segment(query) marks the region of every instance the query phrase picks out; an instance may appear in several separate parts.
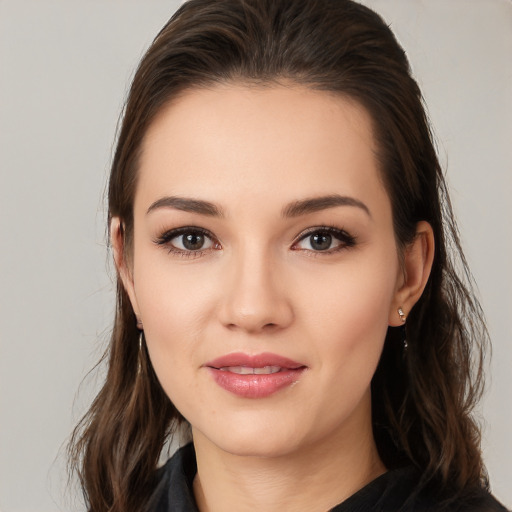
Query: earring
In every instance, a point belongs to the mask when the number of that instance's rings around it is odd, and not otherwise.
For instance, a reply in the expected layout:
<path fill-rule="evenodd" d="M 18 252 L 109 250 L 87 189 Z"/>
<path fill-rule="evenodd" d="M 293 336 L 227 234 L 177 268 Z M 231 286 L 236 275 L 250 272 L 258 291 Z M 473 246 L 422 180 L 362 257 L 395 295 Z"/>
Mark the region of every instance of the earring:
<path fill-rule="evenodd" d="M 400 327 L 402 342 L 403 345 L 404 357 L 406 353 L 408 348 L 408 346 L 406 332 L 406 316 L 403 311 L 402 307 L 399 307 L 397 311 L 401 321 L 402 321 L 402 325 Z"/>
<path fill-rule="evenodd" d="M 143 347 L 144 339 L 144 332 L 142 329 L 139 333 L 139 345 L 138 349 L 137 366 L 137 374 L 140 374 L 142 370 Z"/>

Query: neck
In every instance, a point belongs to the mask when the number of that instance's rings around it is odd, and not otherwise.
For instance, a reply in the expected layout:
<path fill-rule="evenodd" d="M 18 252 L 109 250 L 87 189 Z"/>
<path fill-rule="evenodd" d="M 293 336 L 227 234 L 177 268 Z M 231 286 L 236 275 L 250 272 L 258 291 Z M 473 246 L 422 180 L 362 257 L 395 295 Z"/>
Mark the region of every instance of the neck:
<path fill-rule="evenodd" d="M 199 432 L 193 431 L 198 468 L 198 472 L 194 481 L 194 492 L 200 512 L 221 512 L 235 509 L 241 512 L 259 510 L 267 512 L 275 512 L 285 510 L 296 512 L 326 511 L 342 502 L 386 470 L 377 453 L 370 422 L 364 429 L 352 429 L 351 434 L 344 431 L 326 440 L 316 442 L 286 454 L 274 457 L 247 457 L 226 452 L 212 443 Z"/>

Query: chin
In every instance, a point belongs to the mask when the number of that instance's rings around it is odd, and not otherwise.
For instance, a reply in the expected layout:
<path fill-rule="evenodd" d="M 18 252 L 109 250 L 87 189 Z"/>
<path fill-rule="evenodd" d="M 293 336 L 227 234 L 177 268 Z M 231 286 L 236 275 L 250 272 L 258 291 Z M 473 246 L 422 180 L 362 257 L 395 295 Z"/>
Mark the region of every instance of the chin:
<path fill-rule="evenodd" d="M 210 423 L 207 429 L 202 430 L 192 427 L 194 442 L 200 437 L 215 445 L 221 450 L 234 456 L 268 458 L 285 456 L 301 448 L 301 437 L 296 428 L 287 427 L 281 423 L 269 422 L 265 423 L 259 420 L 241 422 L 230 422 L 228 427 L 225 423 L 215 430 Z"/>
<path fill-rule="evenodd" d="M 279 439 L 262 439 L 260 435 L 257 439 L 252 438 L 219 440 L 217 446 L 224 451 L 232 455 L 240 457 L 265 458 L 273 458 L 286 456 L 293 452 L 296 448 L 292 442 Z"/>

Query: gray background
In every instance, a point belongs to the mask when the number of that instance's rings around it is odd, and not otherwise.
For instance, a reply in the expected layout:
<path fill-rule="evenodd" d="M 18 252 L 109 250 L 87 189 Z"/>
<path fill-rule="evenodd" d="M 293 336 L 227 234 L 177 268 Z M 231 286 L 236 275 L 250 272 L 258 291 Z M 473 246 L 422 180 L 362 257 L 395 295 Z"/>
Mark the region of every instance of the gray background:
<path fill-rule="evenodd" d="M 89 402 L 101 378 L 88 377 L 77 396 L 77 388 L 104 348 L 113 312 L 112 272 L 104 237 L 105 214 L 103 196 L 117 119 L 134 68 L 144 49 L 177 6 L 177 2 L 153 0 L 0 0 L 0 471 L 0 508 L 1 512 L 82 510 L 74 488 L 65 495 L 66 477 L 62 445 Z M 511 434 L 512 354 L 511 318 L 512 180 L 512 5 L 509 0 L 366 0 L 368 4 L 384 15 L 405 47 L 425 95 L 438 140 L 441 159 L 445 165 L 467 255 L 477 281 L 494 343 L 494 356 L 489 371 L 489 389 L 480 412 L 485 422 L 483 445 L 495 495 L 512 506 Z"/>

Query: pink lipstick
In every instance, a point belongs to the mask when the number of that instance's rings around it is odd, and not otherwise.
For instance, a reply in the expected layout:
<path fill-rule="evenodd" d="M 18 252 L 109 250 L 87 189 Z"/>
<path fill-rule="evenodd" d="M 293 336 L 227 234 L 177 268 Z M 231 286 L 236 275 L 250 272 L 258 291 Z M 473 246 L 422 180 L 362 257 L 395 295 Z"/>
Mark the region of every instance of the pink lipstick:
<path fill-rule="evenodd" d="M 303 364 L 275 354 L 267 353 L 252 355 L 241 353 L 233 353 L 218 358 L 203 365 L 207 368 L 217 384 L 224 389 L 236 395 L 246 398 L 263 398 L 269 396 L 286 387 L 298 381 L 303 372 L 307 367 Z"/>

